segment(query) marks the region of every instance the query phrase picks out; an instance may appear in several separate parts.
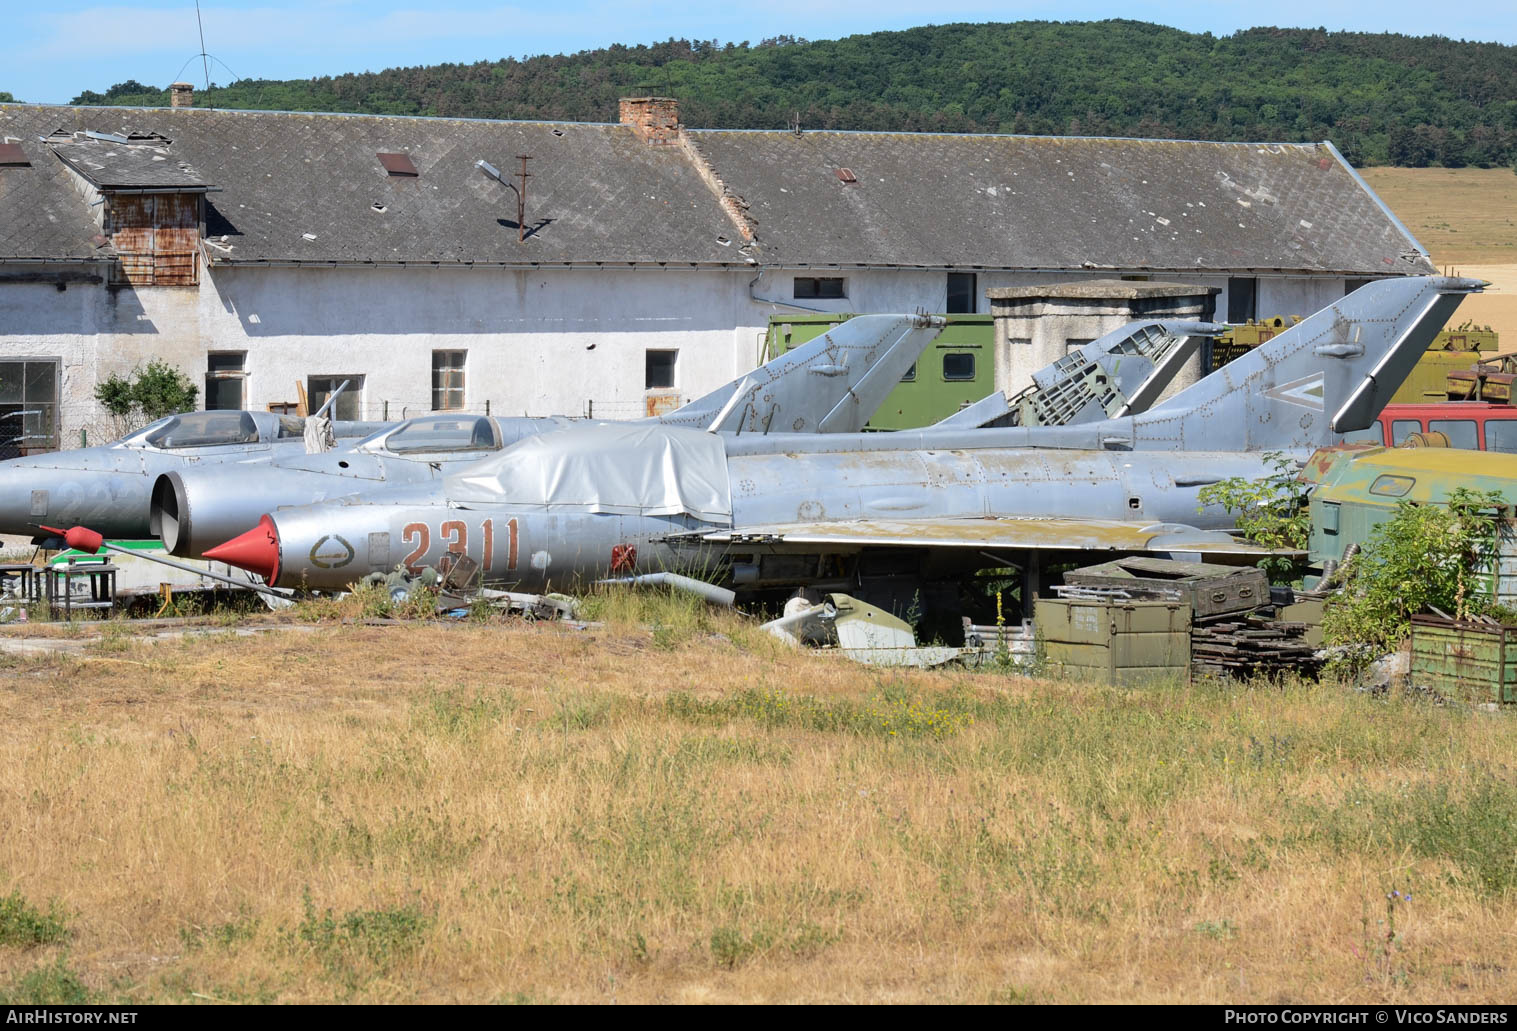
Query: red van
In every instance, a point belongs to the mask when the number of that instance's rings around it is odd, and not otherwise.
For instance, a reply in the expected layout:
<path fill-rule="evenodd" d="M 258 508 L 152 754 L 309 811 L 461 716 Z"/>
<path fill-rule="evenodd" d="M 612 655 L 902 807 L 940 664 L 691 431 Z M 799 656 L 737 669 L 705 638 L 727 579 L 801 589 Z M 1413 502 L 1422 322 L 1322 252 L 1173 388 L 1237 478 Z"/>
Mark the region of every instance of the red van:
<path fill-rule="evenodd" d="M 1517 453 L 1517 407 L 1483 402 L 1389 404 L 1382 412 L 1377 423 L 1365 430 L 1344 435 L 1347 443 L 1376 443 L 1388 446 L 1400 445 L 1413 432 L 1440 432 L 1446 435 L 1452 448 Z"/>

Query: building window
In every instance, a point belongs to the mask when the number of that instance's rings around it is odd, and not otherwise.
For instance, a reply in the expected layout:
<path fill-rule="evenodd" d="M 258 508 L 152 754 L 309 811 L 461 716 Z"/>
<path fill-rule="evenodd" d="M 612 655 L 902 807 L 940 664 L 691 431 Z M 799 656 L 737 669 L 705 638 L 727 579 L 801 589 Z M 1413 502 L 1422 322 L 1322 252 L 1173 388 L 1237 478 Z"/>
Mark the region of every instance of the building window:
<path fill-rule="evenodd" d="M 432 351 L 432 410 L 437 411 L 451 411 L 462 410 L 465 406 L 464 383 L 464 366 L 466 351 Z"/>
<path fill-rule="evenodd" d="M 1227 321 L 1232 324 L 1242 324 L 1257 318 L 1257 278 L 1229 278 L 1227 289 Z"/>
<path fill-rule="evenodd" d="M 246 376 L 245 367 L 245 352 L 209 353 L 205 381 L 204 406 L 206 410 L 236 410 L 245 408 L 244 385 Z"/>
<path fill-rule="evenodd" d="M 976 374 L 975 354 L 965 352 L 950 352 L 944 354 L 942 358 L 943 380 L 948 381 L 969 381 L 974 379 Z"/>
<path fill-rule="evenodd" d="M 810 277 L 795 277 L 793 296 L 797 299 L 841 299 L 846 297 L 845 286 L 846 280 L 840 277 L 824 278 Z"/>
<path fill-rule="evenodd" d="M 913 363 L 911 366 L 901 378 L 901 382 L 914 382 L 917 377 L 917 364 Z"/>
<path fill-rule="evenodd" d="M 58 445 L 57 407 L 58 399 L 59 359 L 25 359 L 0 362 L 0 458 L 9 458 L 43 451 L 56 450 Z"/>
<path fill-rule="evenodd" d="M 947 273 L 947 299 L 946 312 L 950 314 L 961 313 L 975 313 L 977 304 L 977 275 L 973 273 Z"/>
<path fill-rule="evenodd" d="M 364 375 L 336 375 L 330 376 L 309 377 L 307 388 L 307 411 L 313 414 L 321 408 L 333 392 L 346 380 L 347 386 L 338 397 L 328 417 L 336 421 L 359 421 L 362 417 L 362 395 Z"/>
<path fill-rule="evenodd" d="M 1365 278 L 1351 278 L 1345 280 L 1345 295 L 1350 294 L 1376 280 Z"/>
<path fill-rule="evenodd" d="M 645 364 L 645 389 L 668 389 L 675 387 L 675 369 L 678 350 L 655 350 L 651 349 L 646 351 Z"/>

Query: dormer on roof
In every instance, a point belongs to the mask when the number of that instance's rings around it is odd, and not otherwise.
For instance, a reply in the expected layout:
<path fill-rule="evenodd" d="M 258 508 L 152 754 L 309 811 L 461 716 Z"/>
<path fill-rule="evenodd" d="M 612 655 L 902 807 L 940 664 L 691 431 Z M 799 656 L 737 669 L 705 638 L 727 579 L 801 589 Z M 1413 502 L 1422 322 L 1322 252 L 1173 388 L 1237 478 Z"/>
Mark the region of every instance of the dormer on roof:
<path fill-rule="evenodd" d="M 204 221 L 204 194 L 216 190 L 189 162 L 174 156 L 171 139 L 154 132 L 80 130 L 71 132 L 59 131 L 44 139 L 54 154 L 73 174 L 74 181 L 117 259 L 110 272 L 113 286 L 182 286 L 198 284 L 199 249 Z"/>
<path fill-rule="evenodd" d="M 101 192 L 174 192 L 203 193 L 215 190 L 187 161 L 176 159 L 172 152 L 172 140 L 157 133 L 80 131 L 76 132 L 58 131 L 44 140 L 60 160 Z"/>

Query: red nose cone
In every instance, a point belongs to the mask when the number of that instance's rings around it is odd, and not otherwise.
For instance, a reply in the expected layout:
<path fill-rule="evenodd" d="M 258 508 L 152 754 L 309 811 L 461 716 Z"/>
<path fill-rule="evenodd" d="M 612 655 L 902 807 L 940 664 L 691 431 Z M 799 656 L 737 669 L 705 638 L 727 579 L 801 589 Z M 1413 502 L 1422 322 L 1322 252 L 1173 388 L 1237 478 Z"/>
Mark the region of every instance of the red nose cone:
<path fill-rule="evenodd" d="M 272 520 L 268 515 L 264 515 L 256 527 L 224 543 L 204 552 L 203 557 L 210 560 L 219 561 L 253 572 L 272 585 L 278 576 L 279 558 L 279 539 Z"/>
<path fill-rule="evenodd" d="M 99 533 L 82 526 L 76 526 L 66 530 L 41 525 L 42 530 L 61 536 L 69 547 L 90 554 L 98 553 L 103 543 L 103 536 Z"/>

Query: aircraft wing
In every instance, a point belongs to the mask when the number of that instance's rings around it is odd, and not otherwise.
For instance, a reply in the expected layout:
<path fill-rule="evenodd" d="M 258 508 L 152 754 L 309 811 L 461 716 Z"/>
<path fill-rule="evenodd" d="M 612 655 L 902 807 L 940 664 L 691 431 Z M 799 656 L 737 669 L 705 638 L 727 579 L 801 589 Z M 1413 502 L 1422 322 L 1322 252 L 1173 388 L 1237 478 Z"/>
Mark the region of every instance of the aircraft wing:
<path fill-rule="evenodd" d="M 1298 553 L 1258 547 L 1222 531 L 1199 529 L 1181 524 L 1069 518 L 982 517 L 978 518 L 871 519 L 830 522 L 803 522 L 738 527 L 699 534 L 699 539 L 708 543 L 761 546 L 778 551 L 856 551 L 868 547 L 1140 552 L 1182 552 L 1256 559 Z"/>

